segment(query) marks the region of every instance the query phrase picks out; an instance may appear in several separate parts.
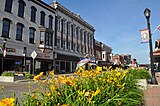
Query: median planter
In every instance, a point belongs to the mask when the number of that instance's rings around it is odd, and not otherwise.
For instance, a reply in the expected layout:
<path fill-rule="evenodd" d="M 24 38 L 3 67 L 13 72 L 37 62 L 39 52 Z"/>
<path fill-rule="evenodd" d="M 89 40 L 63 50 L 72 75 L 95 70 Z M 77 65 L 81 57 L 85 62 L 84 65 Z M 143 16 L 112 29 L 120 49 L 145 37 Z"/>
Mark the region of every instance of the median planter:
<path fill-rule="evenodd" d="M 143 90 L 146 90 L 147 88 L 147 80 L 145 79 L 137 79 L 137 84 L 141 86 L 138 87 Z"/>
<path fill-rule="evenodd" d="M 28 79 L 24 76 L 0 76 L 0 81 L 5 82 L 14 82 L 19 80 L 23 80 Z"/>

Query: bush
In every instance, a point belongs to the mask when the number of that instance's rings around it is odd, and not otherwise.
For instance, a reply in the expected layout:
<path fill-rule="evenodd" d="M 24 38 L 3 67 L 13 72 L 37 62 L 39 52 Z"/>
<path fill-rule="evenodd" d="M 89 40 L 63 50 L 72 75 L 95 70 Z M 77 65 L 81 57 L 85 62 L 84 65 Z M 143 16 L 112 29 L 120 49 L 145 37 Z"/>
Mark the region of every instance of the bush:
<path fill-rule="evenodd" d="M 13 71 L 5 71 L 0 75 L 3 76 L 14 76 L 15 74 L 15 72 Z"/>

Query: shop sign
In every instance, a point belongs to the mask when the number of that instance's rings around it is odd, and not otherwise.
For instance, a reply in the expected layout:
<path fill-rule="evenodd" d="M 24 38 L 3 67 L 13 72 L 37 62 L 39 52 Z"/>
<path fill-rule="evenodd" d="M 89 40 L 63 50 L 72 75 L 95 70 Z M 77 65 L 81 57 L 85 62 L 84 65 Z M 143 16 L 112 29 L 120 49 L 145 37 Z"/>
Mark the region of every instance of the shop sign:
<path fill-rule="evenodd" d="M 16 49 L 14 48 L 6 48 L 6 51 L 9 52 L 16 52 Z"/>
<path fill-rule="evenodd" d="M 50 58 L 50 56 L 44 53 L 37 53 L 37 57 L 40 58 Z"/>

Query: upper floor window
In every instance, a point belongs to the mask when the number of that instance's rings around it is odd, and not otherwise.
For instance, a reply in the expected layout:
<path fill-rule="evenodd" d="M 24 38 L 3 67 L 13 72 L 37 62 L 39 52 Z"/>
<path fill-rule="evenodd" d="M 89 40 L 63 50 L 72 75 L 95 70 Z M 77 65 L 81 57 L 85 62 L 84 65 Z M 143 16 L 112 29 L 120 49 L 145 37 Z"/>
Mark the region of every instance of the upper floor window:
<path fill-rule="evenodd" d="M 80 39 L 80 28 L 78 26 L 77 31 L 78 39 Z"/>
<path fill-rule="evenodd" d="M 76 49 L 76 44 L 74 42 L 73 47 L 73 51 L 77 50 Z"/>
<path fill-rule="evenodd" d="M 52 33 L 46 32 L 45 43 L 47 46 L 52 46 Z"/>
<path fill-rule="evenodd" d="M 63 49 L 65 49 L 65 43 L 66 43 L 64 39 L 63 41 Z"/>
<path fill-rule="evenodd" d="M 67 33 L 66 32 L 66 21 L 67 20 L 63 19 L 63 34 Z"/>
<path fill-rule="evenodd" d="M 36 13 L 37 9 L 33 6 L 31 8 L 31 19 L 29 19 L 33 22 L 37 21 L 36 20 Z"/>
<path fill-rule="evenodd" d="M 6 0 L 5 5 L 5 9 L 4 10 L 11 13 L 12 10 L 12 6 L 13 0 Z"/>
<path fill-rule="evenodd" d="M 73 37 L 76 38 L 76 27 L 77 26 L 73 25 Z"/>
<path fill-rule="evenodd" d="M 24 25 L 20 23 L 17 24 L 16 36 L 16 40 L 22 41 L 22 37 L 23 29 Z"/>
<path fill-rule="evenodd" d="M 41 13 L 40 21 L 40 25 L 45 26 L 45 15 L 46 15 L 43 10 L 42 12 L 41 10 L 40 15 Z"/>
<path fill-rule="evenodd" d="M 35 33 L 36 29 L 32 27 L 30 27 L 29 30 L 30 31 L 29 36 L 29 43 L 35 44 L 34 43 Z"/>
<path fill-rule="evenodd" d="M 60 48 L 60 38 L 57 38 L 57 48 Z"/>
<path fill-rule="evenodd" d="M 23 0 L 19 0 L 19 5 L 18 12 L 18 16 L 23 17 L 24 17 L 24 13 L 25 5 L 26 5 L 24 1 Z"/>
<path fill-rule="evenodd" d="M 60 17 L 57 17 L 57 29 L 60 33 Z"/>
<path fill-rule="evenodd" d="M 71 43 L 72 42 L 68 41 L 68 50 L 70 51 L 71 48 L 70 47 Z"/>
<path fill-rule="evenodd" d="M 10 24 L 11 22 L 12 21 L 6 18 L 4 18 L 3 21 L 2 36 L 3 37 L 9 38 Z"/>
<path fill-rule="evenodd" d="M 50 14 L 49 16 L 49 29 L 52 29 L 53 27 L 53 18 Z"/>
<path fill-rule="evenodd" d="M 77 51 L 80 52 L 80 45 L 78 43 L 78 46 L 77 49 L 78 47 Z"/>
<path fill-rule="evenodd" d="M 44 44 L 45 32 L 40 32 L 40 44 Z"/>
<path fill-rule="evenodd" d="M 67 27 L 69 37 L 70 35 L 70 22 L 66 23 L 68 24 Z"/>

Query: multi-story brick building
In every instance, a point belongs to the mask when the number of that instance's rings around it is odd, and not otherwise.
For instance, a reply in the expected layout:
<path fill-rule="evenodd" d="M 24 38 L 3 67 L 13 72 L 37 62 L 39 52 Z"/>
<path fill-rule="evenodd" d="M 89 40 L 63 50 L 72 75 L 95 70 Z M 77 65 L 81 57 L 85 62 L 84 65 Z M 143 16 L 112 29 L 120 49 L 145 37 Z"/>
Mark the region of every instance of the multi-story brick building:
<path fill-rule="evenodd" d="M 75 64 L 79 61 L 79 58 L 84 57 L 85 53 L 90 55 L 94 54 L 93 46 L 94 32 L 94 28 L 82 19 L 79 15 L 72 12 L 67 9 L 58 3 L 54 2 L 50 5 L 47 4 L 40 0 L 1 0 L 0 3 L 0 30 L 1 35 L 0 40 L 0 46 L 3 47 L 3 40 L 7 38 L 6 46 L 7 50 L 7 54 L 4 60 L 4 70 L 11 70 L 22 71 L 24 65 L 25 70 L 33 74 L 33 69 L 41 69 L 41 71 L 48 71 L 54 68 L 54 67 L 58 70 L 62 70 L 71 71 L 75 68 Z M 33 66 L 33 59 L 31 58 L 31 54 L 34 50 L 37 54 L 37 58 L 36 56 Z M 0 57 L 2 61 L 2 50 Z"/>

